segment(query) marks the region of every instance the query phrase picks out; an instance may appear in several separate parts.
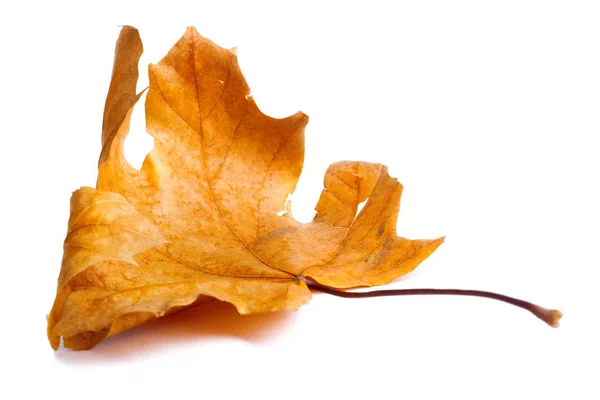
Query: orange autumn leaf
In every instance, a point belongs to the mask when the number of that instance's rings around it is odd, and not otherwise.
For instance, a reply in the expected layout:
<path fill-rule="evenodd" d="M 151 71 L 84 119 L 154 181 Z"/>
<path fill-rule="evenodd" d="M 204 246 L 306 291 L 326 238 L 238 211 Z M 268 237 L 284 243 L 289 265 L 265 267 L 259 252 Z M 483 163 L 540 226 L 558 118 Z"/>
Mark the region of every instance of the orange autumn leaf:
<path fill-rule="evenodd" d="M 72 196 L 70 217 L 56 299 L 48 319 L 48 334 L 52 347 L 57 350 L 62 336 L 65 346 L 78 350 L 91 348 L 103 340 L 155 318 L 213 298 L 231 303 L 243 314 L 297 309 L 312 298 L 306 281 L 315 281 L 331 287 L 344 288 L 385 284 L 412 270 L 441 244 L 443 240 L 409 240 L 395 235 L 402 185 L 388 175 L 385 165 L 362 162 L 341 162 L 331 165 L 325 173 L 324 186 L 312 223 L 301 223 L 292 218 L 286 198 L 294 191 L 302 169 L 304 150 L 304 128 L 309 118 L 301 112 L 279 120 L 264 115 L 256 106 L 233 51 L 221 48 L 189 28 L 162 61 L 149 67 L 150 84 L 146 101 L 147 132 L 154 138 L 154 148 L 147 156 L 139 172 L 124 159 L 123 147 L 133 106 L 140 97 L 135 92 L 138 62 L 143 48 L 137 30 L 126 26 L 118 39 L 113 73 L 105 110 L 97 188 L 79 188 Z M 362 210 L 356 216 L 359 204 L 367 200 Z"/>

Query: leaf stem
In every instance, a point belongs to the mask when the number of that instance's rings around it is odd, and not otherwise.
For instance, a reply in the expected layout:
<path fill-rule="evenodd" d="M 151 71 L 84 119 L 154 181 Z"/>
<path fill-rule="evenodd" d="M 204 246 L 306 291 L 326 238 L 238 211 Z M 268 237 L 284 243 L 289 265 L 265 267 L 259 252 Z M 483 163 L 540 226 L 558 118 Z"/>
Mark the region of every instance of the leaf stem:
<path fill-rule="evenodd" d="M 335 296 L 347 298 L 361 298 L 391 296 L 422 295 L 454 295 L 480 297 L 498 300 L 522 308 L 530 312 L 550 326 L 555 328 L 559 326 L 559 321 L 562 316 L 561 311 L 547 309 L 526 301 L 491 292 L 476 290 L 446 289 L 432 289 L 428 288 L 420 289 L 397 289 L 379 290 L 364 292 L 351 292 L 337 289 L 307 280 L 306 283 L 310 289 L 315 290 Z"/>

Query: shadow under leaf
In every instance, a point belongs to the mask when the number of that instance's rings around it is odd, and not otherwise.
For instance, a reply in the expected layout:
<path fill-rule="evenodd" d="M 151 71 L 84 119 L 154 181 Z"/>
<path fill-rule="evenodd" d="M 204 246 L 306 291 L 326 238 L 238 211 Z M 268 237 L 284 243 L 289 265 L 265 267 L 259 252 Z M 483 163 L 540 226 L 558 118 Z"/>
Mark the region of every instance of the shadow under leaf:
<path fill-rule="evenodd" d="M 207 304 L 192 307 L 183 311 L 154 320 L 108 339 L 102 342 L 89 351 L 74 351 L 61 347 L 56 353 L 57 359 L 68 364 L 85 364 L 106 361 L 130 360 L 134 358 L 143 358 L 159 351 L 166 346 L 182 346 L 187 343 L 220 338 L 235 338 L 251 342 L 265 342 L 279 335 L 284 331 L 290 328 L 295 317 L 293 312 L 284 311 L 261 314 L 240 315 L 234 306 L 228 303 L 215 300 Z"/>

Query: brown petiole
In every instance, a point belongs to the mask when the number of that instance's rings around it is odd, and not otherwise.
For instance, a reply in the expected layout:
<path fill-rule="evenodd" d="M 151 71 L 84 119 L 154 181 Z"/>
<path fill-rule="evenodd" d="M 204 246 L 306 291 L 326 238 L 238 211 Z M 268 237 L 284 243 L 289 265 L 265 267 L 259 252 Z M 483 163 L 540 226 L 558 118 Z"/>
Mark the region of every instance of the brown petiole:
<path fill-rule="evenodd" d="M 364 292 L 351 292 L 337 289 L 306 280 L 308 288 L 336 296 L 347 298 L 361 298 L 391 296 L 420 295 L 454 295 L 480 297 L 498 300 L 527 310 L 549 325 L 555 328 L 559 326 L 559 321 L 562 316 L 561 311 L 547 309 L 526 301 L 491 292 L 476 290 L 444 289 L 397 289 L 379 290 Z"/>

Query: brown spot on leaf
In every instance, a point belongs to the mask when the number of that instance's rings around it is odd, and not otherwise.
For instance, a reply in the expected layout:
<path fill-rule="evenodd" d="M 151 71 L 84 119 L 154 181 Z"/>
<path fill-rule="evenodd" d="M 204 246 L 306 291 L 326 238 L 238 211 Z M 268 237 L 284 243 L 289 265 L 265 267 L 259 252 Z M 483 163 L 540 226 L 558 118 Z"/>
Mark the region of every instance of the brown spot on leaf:
<path fill-rule="evenodd" d="M 383 234 L 385 230 L 385 222 L 381 222 L 381 224 L 379 226 L 377 233 L 377 238 L 380 238 Z"/>

